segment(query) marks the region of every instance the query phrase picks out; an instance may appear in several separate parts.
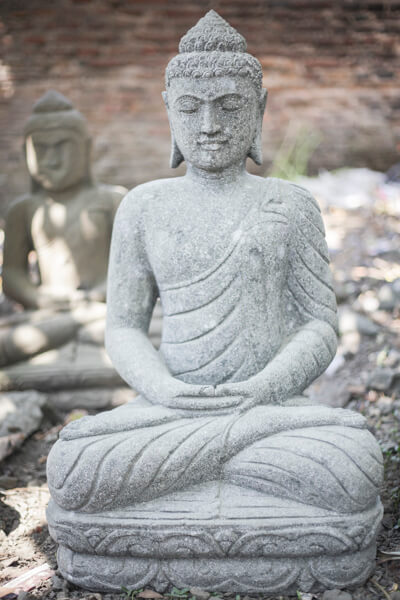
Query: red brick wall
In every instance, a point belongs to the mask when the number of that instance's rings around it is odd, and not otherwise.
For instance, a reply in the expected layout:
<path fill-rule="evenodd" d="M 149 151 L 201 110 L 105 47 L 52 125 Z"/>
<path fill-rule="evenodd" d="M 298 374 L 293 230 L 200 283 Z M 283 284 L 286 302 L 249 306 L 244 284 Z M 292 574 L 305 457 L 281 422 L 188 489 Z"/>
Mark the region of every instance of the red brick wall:
<path fill-rule="evenodd" d="M 268 112 L 264 128 L 265 164 L 258 172 L 265 173 L 285 135 L 295 136 L 298 127 L 303 132 L 317 132 L 322 142 L 311 162 L 311 169 L 366 165 L 378 169 L 385 169 L 398 159 L 396 152 L 400 138 L 400 0 L 372 1 L 352 0 L 136 0 L 2 0 L 0 7 L 2 58 L 0 69 L 0 114 L 2 134 L 0 140 L 2 206 L 28 186 L 21 156 L 22 127 L 34 101 L 50 87 L 62 91 L 87 116 L 94 139 L 94 174 L 104 181 L 133 186 L 148 179 L 169 176 L 169 129 L 161 98 L 164 70 L 169 58 L 176 53 L 180 37 L 210 8 L 214 8 L 246 37 L 249 49 L 263 64 L 265 85 L 269 90 Z"/>

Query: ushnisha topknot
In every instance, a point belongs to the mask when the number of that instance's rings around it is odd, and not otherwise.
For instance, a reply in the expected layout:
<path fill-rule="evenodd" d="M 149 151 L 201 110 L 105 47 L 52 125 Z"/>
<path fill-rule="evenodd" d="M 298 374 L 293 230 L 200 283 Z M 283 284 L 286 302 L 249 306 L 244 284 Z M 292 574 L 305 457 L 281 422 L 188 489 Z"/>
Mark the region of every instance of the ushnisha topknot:
<path fill-rule="evenodd" d="M 241 76 L 250 78 L 257 91 L 261 91 L 262 83 L 262 69 L 258 60 L 246 51 L 247 45 L 244 37 L 240 34 L 212 9 L 203 17 L 182 38 L 179 45 L 179 54 L 171 59 L 166 70 L 166 86 L 168 87 L 172 79 L 178 77 L 201 78 L 224 76 Z"/>
<path fill-rule="evenodd" d="M 182 38 L 179 45 L 179 53 L 201 52 L 205 51 L 209 52 L 213 51 L 226 52 L 238 52 L 242 53 L 246 52 L 247 44 L 243 36 L 240 34 L 225 20 L 212 9 L 207 14 L 198 21 L 196 25 L 189 30 Z"/>
<path fill-rule="evenodd" d="M 80 112 L 76 110 L 70 101 L 60 93 L 54 90 L 48 90 L 34 105 L 32 113 L 25 125 L 24 130 L 25 138 L 37 130 L 62 128 L 75 130 L 86 138 L 89 137 L 86 120 Z"/>

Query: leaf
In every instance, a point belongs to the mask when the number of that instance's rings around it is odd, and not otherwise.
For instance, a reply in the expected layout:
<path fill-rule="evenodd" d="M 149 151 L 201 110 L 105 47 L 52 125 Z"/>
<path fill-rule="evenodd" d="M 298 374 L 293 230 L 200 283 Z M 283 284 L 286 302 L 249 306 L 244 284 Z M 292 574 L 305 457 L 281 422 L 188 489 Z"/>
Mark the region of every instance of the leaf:
<path fill-rule="evenodd" d="M 163 596 L 157 592 L 153 590 L 150 589 L 146 589 L 136 595 L 137 598 L 152 599 L 159 599 L 163 598 Z"/>
<path fill-rule="evenodd" d="M 187 599 L 190 591 L 188 588 L 180 589 L 173 587 L 170 593 L 166 594 L 167 597 L 172 598 Z"/>
<path fill-rule="evenodd" d="M 392 550 L 390 551 L 380 550 L 379 553 L 385 555 L 385 556 L 398 557 L 400 558 L 400 549 L 398 550 Z"/>
<path fill-rule="evenodd" d="M 379 550 L 378 555 L 378 564 L 380 564 L 386 562 L 400 560 L 400 550 L 396 550 L 390 551 Z"/>
<path fill-rule="evenodd" d="M 29 591 L 39 584 L 40 582 L 50 578 L 55 573 L 46 562 L 44 564 L 29 570 L 20 576 L 7 583 L 7 585 L 0 588 L 0 598 L 12 593 L 17 594 L 21 591 Z"/>
<path fill-rule="evenodd" d="M 136 598 L 137 594 L 140 594 L 142 591 L 143 593 L 143 588 L 138 589 L 136 590 L 132 589 L 130 590 L 124 586 L 121 586 L 121 589 L 126 596 L 127 598 L 132 599 Z"/>

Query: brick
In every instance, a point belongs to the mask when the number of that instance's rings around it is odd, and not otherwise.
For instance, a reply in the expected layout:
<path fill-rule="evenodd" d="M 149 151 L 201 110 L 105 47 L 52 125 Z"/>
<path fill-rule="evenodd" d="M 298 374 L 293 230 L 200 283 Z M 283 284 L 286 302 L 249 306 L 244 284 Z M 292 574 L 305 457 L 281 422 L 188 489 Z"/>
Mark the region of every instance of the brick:
<path fill-rule="evenodd" d="M 101 180 L 132 186 L 152 178 L 172 175 L 168 165 L 170 144 L 168 122 L 161 96 L 166 63 L 177 52 L 178 40 L 209 8 L 209 0 L 179 2 L 175 0 L 65 0 L 61 3 L 50 3 L 46 0 L 7 0 L 2 7 L 2 60 L 9 70 L 5 75 L 14 87 L 14 95 L 1 100 L 0 119 L 3 124 L 0 151 L 4 173 L 10 173 L 0 200 L 0 219 L 9 200 L 26 189 L 26 179 L 22 172 L 20 148 L 22 127 L 34 101 L 48 88 L 53 87 L 66 94 L 87 117 L 97 147 L 105 149 L 95 155 L 94 173 Z M 218 11 L 247 37 L 249 51 L 258 56 L 264 66 L 264 80 L 269 89 L 269 110 L 265 123 L 265 165 L 253 172 L 264 173 L 291 123 L 303 122 L 312 130 L 317 128 L 324 140 L 311 162 L 312 170 L 364 163 L 373 168 L 384 169 L 397 159 L 396 146 L 400 140 L 400 57 L 398 53 L 398 37 L 400 30 L 400 0 L 387 1 L 390 10 L 382 10 L 383 2 L 308 0 L 218 0 Z"/>

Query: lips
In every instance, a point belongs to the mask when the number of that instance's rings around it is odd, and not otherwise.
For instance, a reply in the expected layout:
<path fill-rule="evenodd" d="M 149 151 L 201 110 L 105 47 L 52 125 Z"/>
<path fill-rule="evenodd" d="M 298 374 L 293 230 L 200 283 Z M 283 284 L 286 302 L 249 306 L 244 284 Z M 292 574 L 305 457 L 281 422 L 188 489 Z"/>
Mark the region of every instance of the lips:
<path fill-rule="evenodd" d="M 223 145 L 227 143 L 227 139 L 222 139 L 220 140 L 209 140 L 198 142 L 201 147 L 208 150 L 219 150 Z"/>

